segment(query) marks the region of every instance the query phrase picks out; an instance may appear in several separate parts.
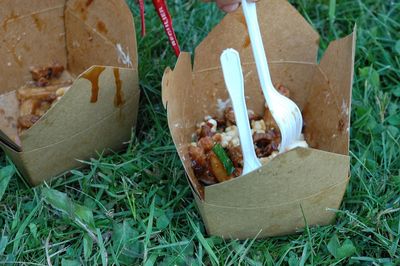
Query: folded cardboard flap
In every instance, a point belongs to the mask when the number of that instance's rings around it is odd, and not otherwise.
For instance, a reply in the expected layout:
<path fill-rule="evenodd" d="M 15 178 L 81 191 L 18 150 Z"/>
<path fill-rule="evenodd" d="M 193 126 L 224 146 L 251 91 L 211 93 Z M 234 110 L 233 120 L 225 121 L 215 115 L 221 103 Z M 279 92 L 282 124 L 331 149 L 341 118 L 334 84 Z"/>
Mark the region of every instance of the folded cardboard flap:
<path fill-rule="evenodd" d="M 24 151 L 16 153 L 7 146 L 0 144 L 3 149 L 16 165 L 18 169 L 24 177 L 29 177 L 28 182 L 33 185 L 38 185 L 45 179 L 55 176 L 71 169 L 83 166 L 78 160 L 87 160 L 98 155 L 98 153 L 107 153 L 111 151 L 118 151 L 126 145 L 124 142 L 130 140 L 132 125 L 136 125 L 139 97 L 131 97 L 121 108 L 114 111 L 102 119 L 97 121 L 78 133 L 51 145 L 28 151 Z"/>
<path fill-rule="evenodd" d="M 86 129 L 97 122 L 102 120 L 110 114 L 117 111 L 124 105 L 133 98 L 138 97 L 139 93 L 138 85 L 133 70 L 128 68 L 122 68 L 98 66 L 93 66 L 79 76 L 74 82 L 70 90 L 36 123 L 20 137 L 23 149 L 25 152 L 48 146 L 57 143 L 77 134 Z M 93 90 L 93 82 L 83 77 L 87 74 L 96 72 L 96 70 L 101 70 L 101 72 L 94 82 L 98 83 L 98 90 Z M 115 105 L 115 97 L 120 97 L 121 102 L 119 106 Z M 117 86 L 117 79 L 123 80 L 119 86 Z M 91 102 L 91 97 L 96 97 L 96 102 Z"/>
<path fill-rule="evenodd" d="M 315 64 L 319 45 L 319 35 L 297 11 L 294 7 L 289 4 L 286 0 L 273 0 L 271 1 L 260 1 L 257 5 L 258 19 L 262 36 L 269 62 L 277 61 L 300 62 Z M 196 48 L 193 68 L 194 72 L 199 72 L 208 69 L 213 69 L 220 66 L 220 56 L 223 50 L 227 48 L 233 48 L 239 52 L 243 65 L 254 62 L 250 41 L 245 20 L 242 11 L 240 10 L 224 17 L 221 21 Z"/>
<path fill-rule="evenodd" d="M 313 195 L 346 180 L 349 170 L 349 157 L 308 148 L 297 148 L 288 152 L 279 155 L 256 171 L 225 182 L 210 186 L 205 186 L 205 199 L 207 204 L 229 207 L 252 208 L 264 206 L 272 206 L 294 201 Z"/>
<path fill-rule="evenodd" d="M 285 201 L 277 205 L 272 205 L 266 204 L 263 206 L 253 208 L 243 207 L 231 207 L 209 204 L 199 198 L 195 195 L 196 202 L 209 234 L 221 236 L 226 239 L 236 239 L 259 238 L 274 236 L 284 235 L 297 232 L 306 226 L 305 221 L 307 222 L 308 226 L 315 225 L 323 226 L 332 223 L 335 217 L 335 212 L 327 208 L 337 209 L 339 208 L 343 195 L 349 179 L 346 180 L 317 193 L 305 198 L 300 198 L 292 202 Z"/>
<path fill-rule="evenodd" d="M 356 28 L 354 28 L 354 32 L 346 37 L 332 42 L 327 49 L 314 75 L 311 83 L 310 94 L 303 115 L 305 122 L 305 135 L 310 145 L 315 148 L 335 153 L 343 154 L 347 155 L 349 150 L 351 91 L 353 78 L 354 60 L 356 36 Z"/>
<path fill-rule="evenodd" d="M 66 45 L 68 57 L 68 69 L 77 76 L 92 65 L 118 66 L 137 69 L 137 47 L 132 15 L 125 2 L 121 0 L 115 1 L 94 1 L 68 0 L 66 4 L 65 15 L 66 41 Z"/>
<path fill-rule="evenodd" d="M 178 58 L 177 62 L 173 71 L 169 67 L 165 70 L 162 82 L 162 96 L 164 107 L 168 109 L 167 113 L 168 123 L 171 133 L 172 138 L 177 149 L 181 160 L 187 173 L 192 172 L 191 164 L 187 154 L 187 147 L 191 140 L 187 138 L 195 131 L 195 123 L 193 120 L 193 114 L 204 111 L 197 105 L 193 105 L 191 109 L 188 109 L 188 104 L 193 103 L 193 99 L 198 98 L 197 92 L 192 90 L 192 68 L 190 53 L 182 52 Z M 198 181 L 196 177 L 192 179 L 193 175 L 189 175 L 190 183 L 196 193 L 204 194 L 203 188 Z"/>

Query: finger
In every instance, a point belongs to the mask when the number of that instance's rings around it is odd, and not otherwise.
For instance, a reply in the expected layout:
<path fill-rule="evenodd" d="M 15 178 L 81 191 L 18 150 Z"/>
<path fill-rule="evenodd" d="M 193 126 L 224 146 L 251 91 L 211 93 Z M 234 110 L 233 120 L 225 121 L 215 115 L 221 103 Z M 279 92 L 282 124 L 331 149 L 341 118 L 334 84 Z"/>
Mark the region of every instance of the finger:
<path fill-rule="evenodd" d="M 223 10 L 223 11 L 229 13 L 235 11 L 240 5 L 240 3 L 234 3 L 236 4 L 231 4 L 219 7 Z"/>
<path fill-rule="evenodd" d="M 221 7 L 227 6 L 235 4 L 238 4 L 242 1 L 240 0 L 216 0 L 218 6 Z"/>
<path fill-rule="evenodd" d="M 222 7 L 223 6 L 231 5 L 234 4 L 241 3 L 241 0 L 216 0 L 217 4 Z M 248 0 L 248 2 L 258 2 L 258 0 Z M 206 1 L 211 1 L 209 0 L 203 0 Z"/>

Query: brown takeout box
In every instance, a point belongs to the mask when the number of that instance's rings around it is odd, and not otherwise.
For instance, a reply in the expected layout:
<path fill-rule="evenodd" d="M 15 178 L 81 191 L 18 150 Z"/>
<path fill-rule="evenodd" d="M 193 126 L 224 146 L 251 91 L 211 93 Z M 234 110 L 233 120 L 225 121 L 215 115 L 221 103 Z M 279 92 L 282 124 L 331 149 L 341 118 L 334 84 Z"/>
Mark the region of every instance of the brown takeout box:
<path fill-rule="evenodd" d="M 218 116 L 218 99 L 225 100 L 229 98 L 225 85 L 219 59 L 223 49 L 234 48 L 240 52 L 245 81 L 245 89 L 248 107 L 260 115 L 264 113 L 264 99 L 260 86 L 244 18 L 241 11 L 228 15 L 216 26 L 196 49 L 192 68 L 190 53 L 181 53 L 174 70 L 165 69 L 162 86 L 163 99 L 168 115 L 168 123 L 175 144 L 187 174 L 199 210 L 209 234 L 230 238 L 248 238 L 281 235 L 295 232 L 305 226 L 305 221 L 310 225 L 325 225 L 333 222 L 335 214 L 327 208 L 337 209 L 340 205 L 349 179 L 349 132 L 355 37 L 354 33 L 330 44 L 319 64 L 317 62 L 319 36 L 298 12 L 286 0 L 264 0 L 257 3 L 260 26 L 274 84 L 281 84 L 290 89 L 291 97 L 301 108 L 305 123 L 305 137 L 311 148 L 298 148 L 279 155 L 256 171 L 240 177 L 202 189 L 192 172 L 188 149 L 197 123 L 202 121 L 206 115 Z"/>
<path fill-rule="evenodd" d="M 130 140 L 132 128 L 136 123 L 139 96 L 137 62 L 137 50 L 135 32 L 132 15 L 124 0 L 49 0 L 19 1 L 5 0 L 0 5 L 0 85 L 0 145 L 22 174 L 33 186 L 44 180 L 81 165 L 78 160 L 86 160 L 107 148 L 119 150 L 125 142 Z M 60 79 L 73 79 L 73 84 L 70 90 L 37 122 L 33 126 L 18 137 L 16 125 L 19 111 L 15 91 L 31 79 L 30 66 L 45 66 L 58 62 L 67 68 Z"/>

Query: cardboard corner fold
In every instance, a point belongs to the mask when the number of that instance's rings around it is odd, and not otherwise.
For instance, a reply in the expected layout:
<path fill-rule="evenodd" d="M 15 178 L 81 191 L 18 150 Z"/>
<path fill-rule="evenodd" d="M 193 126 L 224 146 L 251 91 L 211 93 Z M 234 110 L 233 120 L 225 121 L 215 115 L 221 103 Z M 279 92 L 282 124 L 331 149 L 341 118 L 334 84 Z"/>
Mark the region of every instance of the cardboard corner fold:
<path fill-rule="evenodd" d="M 327 151 L 342 154 L 348 154 L 350 135 L 350 126 L 351 104 L 352 88 L 354 68 L 354 62 L 356 35 L 355 32 L 341 39 L 336 40 L 330 43 L 315 72 L 306 108 L 303 114 L 304 118 L 307 122 L 305 126 L 305 136 L 313 147 Z"/>
<path fill-rule="evenodd" d="M 171 68 L 169 67 L 167 67 L 164 71 L 161 83 L 162 92 L 162 100 L 164 108 L 167 109 L 167 105 L 169 96 L 168 95 L 173 88 L 173 72 Z"/>

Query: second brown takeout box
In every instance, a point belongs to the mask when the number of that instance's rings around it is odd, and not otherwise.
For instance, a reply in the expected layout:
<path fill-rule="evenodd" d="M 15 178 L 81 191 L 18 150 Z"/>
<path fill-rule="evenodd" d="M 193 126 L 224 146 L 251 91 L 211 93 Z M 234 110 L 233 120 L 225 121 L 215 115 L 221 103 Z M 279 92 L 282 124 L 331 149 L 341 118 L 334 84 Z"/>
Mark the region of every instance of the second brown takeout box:
<path fill-rule="evenodd" d="M 0 15 L 0 85 L 0 118 L 1 138 L 0 145 L 15 164 L 24 177 L 33 185 L 70 169 L 81 165 L 78 160 L 86 160 L 108 148 L 119 150 L 124 143 L 130 140 L 132 128 L 136 123 L 139 96 L 137 62 L 137 50 L 135 32 L 132 15 L 124 0 L 52 0 L 16 1 L 7 0 L 1 2 Z M 31 79 L 29 71 L 31 66 L 44 66 L 58 62 L 67 67 L 61 79 L 74 79 L 72 87 L 42 118 L 18 138 L 16 123 L 18 115 L 18 102 L 14 91 Z"/>
<path fill-rule="evenodd" d="M 317 62 L 319 36 L 298 12 L 286 0 L 264 0 L 257 3 L 260 26 L 274 84 L 281 84 L 290 89 L 291 97 L 301 108 L 305 124 L 305 137 L 311 148 L 298 148 L 279 155 L 256 171 L 225 182 L 205 187 L 200 186 L 192 171 L 188 150 L 197 123 L 202 121 L 206 115 L 218 116 L 218 100 L 225 101 L 229 97 L 226 90 L 219 59 L 223 49 L 234 48 L 240 52 L 245 81 L 245 89 L 248 107 L 261 115 L 264 111 L 264 99 L 260 87 L 245 21 L 241 11 L 228 15 L 213 29 L 202 43 L 196 48 L 193 69 L 190 54 L 181 53 L 174 70 L 167 69 L 164 74 L 162 88 L 163 100 L 167 110 L 169 127 L 175 144 L 187 174 L 199 210 L 209 234 L 230 238 L 248 238 L 281 235 L 295 232 L 305 226 L 305 221 L 310 225 L 324 225 L 334 222 L 335 213 L 328 208 L 338 209 L 340 205 L 349 179 L 349 135 L 351 95 L 354 59 L 355 33 L 330 44 L 319 64 Z"/>

